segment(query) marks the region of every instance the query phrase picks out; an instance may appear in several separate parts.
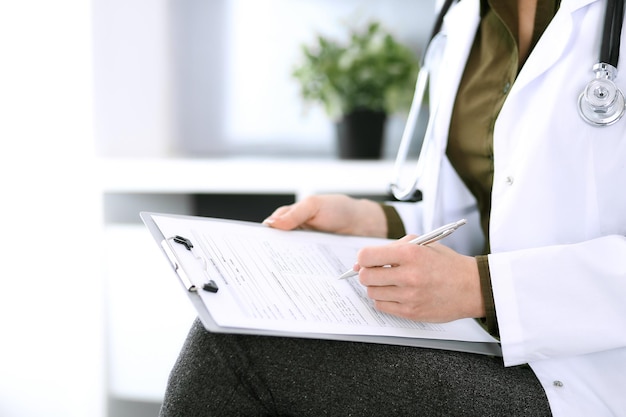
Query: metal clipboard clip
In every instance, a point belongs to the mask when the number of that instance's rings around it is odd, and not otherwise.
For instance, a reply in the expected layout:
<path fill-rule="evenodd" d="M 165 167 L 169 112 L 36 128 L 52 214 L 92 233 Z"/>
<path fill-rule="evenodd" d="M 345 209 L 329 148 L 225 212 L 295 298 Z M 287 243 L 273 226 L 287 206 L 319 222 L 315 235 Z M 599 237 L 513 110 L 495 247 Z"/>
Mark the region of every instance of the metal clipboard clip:
<path fill-rule="evenodd" d="M 198 291 L 198 287 L 189 277 L 182 267 L 182 263 L 176 253 L 173 245 L 182 245 L 196 261 L 200 263 L 203 274 L 207 277 L 207 281 L 201 285 L 201 289 L 207 292 L 216 293 L 219 289 L 215 281 L 209 278 L 208 277 L 207 265 L 205 259 L 195 254 L 193 250 L 194 246 L 190 240 L 181 236 L 178 235 L 165 239 L 161 243 L 161 245 L 175 272 L 176 272 L 187 291 L 197 293 Z"/>

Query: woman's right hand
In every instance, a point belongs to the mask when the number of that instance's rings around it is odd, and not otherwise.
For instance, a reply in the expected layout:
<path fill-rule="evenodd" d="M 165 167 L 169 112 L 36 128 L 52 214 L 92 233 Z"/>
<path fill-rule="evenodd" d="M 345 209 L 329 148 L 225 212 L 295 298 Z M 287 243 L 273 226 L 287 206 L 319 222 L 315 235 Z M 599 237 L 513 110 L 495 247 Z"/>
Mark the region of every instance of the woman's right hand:
<path fill-rule="evenodd" d="M 356 199 L 345 195 L 334 194 L 330 195 L 315 195 L 307 197 L 293 204 L 277 208 L 263 223 L 271 227 L 284 230 L 291 230 L 296 228 L 336 233 L 341 234 L 380 237 L 387 237 L 387 221 L 382 208 L 379 203 L 365 199 Z"/>

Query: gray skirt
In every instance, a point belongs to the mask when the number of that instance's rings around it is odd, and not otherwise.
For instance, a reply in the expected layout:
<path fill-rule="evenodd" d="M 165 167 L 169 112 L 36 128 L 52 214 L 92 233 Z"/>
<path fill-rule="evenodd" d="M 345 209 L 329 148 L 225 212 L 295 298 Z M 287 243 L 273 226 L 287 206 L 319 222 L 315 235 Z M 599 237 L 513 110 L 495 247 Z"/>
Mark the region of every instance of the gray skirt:
<path fill-rule="evenodd" d="M 464 353 L 399 346 L 322 340 L 210 333 L 196 320 L 172 370 L 161 410 L 160 417 L 245 416 L 528 416 L 538 417 L 551 415 L 545 392 L 529 366 L 504 368 L 501 358 Z"/>

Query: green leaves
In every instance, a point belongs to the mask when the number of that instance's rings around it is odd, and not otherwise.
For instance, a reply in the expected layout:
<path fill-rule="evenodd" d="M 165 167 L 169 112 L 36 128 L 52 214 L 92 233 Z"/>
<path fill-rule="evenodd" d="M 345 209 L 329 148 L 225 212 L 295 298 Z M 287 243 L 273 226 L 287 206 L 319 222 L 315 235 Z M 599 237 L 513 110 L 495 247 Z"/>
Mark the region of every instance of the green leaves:
<path fill-rule="evenodd" d="M 412 96 L 418 69 L 417 57 L 409 48 L 399 43 L 376 22 L 372 22 L 362 31 L 351 31 L 348 44 L 343 45 L 336 41 L 323 36 L 318 36 L 315 45 L 302 45 L 303 58 L 302 63 L 294 69 L 293 75 L 300 83 L 300 92 L 305 102 L 318 103 L 323 105 L 328 115 L 335 118 L 359 108 L 364 108 L 391 113 L 408 109 Z"/>

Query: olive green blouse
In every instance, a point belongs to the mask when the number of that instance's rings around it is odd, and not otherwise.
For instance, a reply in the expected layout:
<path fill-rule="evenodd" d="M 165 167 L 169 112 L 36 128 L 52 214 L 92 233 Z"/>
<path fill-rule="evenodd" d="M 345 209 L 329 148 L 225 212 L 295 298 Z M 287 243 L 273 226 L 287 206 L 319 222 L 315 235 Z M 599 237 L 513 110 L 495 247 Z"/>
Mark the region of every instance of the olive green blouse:
<path fill-rule="evenodd" d="M 449 133 L 447 155 L 453 166 L 468 188 L 476 198 L 481 217 L 481 226 L 486 238 L 486 244 L 483 255 L 476 257 L 481 279 L 481 286 L 485 302 L 486 316 L 482 321 L 489 332 L 495 336 L 499 335 L 487 258 L 489 251 L 489 220 L 491 204 L 491 192 L 494 168 L 493 161 L 493 136 L 495 121 L 516 78 L 524 63 L 519 60 L 517 29 L 518 16 L 517 0 L 481 0 L 481 22 L 464 71 L 454 106 Z M 559 0 L 538 0 L 531 46 L 531 51 L 558 10 Z M 387 213 L 389 236 L 394 238 L 404 233 L 401 220 L 393 210 L 385 209 Z"/>

